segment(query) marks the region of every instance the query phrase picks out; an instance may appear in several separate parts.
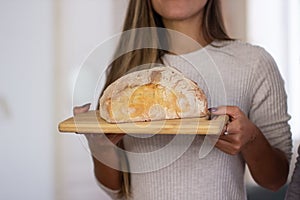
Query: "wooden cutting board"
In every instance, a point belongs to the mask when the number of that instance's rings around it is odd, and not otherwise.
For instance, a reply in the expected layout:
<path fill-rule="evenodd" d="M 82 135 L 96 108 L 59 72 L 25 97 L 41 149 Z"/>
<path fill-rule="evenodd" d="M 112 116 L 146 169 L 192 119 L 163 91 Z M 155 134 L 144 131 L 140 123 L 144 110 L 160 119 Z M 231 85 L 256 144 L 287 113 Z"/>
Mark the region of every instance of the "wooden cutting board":
<path fill-rule="evenodd" d="M 91 111 L 79 114 L 63 121 L 59 124 L 58 128 L 60 132 L 90 133 L 111 133 L 146 134 L 220 134 L 224 126 L 225 126 L 229 119 L 228 115 L 217 116 L 210 120 L 202 118 L 197 118 L 177 119 L 157 121 L 145 122 L 124 123 L 114 124 L 108 123 L 100 117 L 99 111 Z"/>

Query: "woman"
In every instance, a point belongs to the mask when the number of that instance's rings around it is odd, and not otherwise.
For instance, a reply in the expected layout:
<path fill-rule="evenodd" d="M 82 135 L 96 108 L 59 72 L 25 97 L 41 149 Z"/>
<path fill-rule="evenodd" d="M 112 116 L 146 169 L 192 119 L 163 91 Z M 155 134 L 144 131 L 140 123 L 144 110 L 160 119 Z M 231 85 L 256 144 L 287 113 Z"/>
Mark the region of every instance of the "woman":
<path fill-rule="evenodd" d="M 244 169 L 246 163 L 255 181 L 262 186 L 274 191 L 279 189 L 286 181 L 288 175 L 291 152 L 291 136 L 288 123 L 289 117 L 286 110 L 286 97 L 282 80 L 275 63 L 270 55 L 261 48 L 238 41 L 230 39 L 225 30 L 218 0 L 131 0 L 128 9 L 124 25 L 124 31 L 142 27 L 161 27 L 181 32 L 196 41 L 206 50 L 215 62 L 223 80 L 227 97 L 228 107 L 221 104 L 223 97 L 218 96 L 218 91 L 211 93 L 209 99 L 212 114 L 217 115 L 226 114 L 230 116 L 230 122 L 220 137 L 212 151 L 202 160 L 197 157 L 203 138 L 198 135 L 188 150 L 179 158 L 167 167 L 155 171 L 144 173 L 132 173 L 128 176 L 120 171 L 113 169 L 98 161 L 95 157 L 100 156 L 110 158 L 108 162 L 117 163 L 124 158 L 116 153 L 115 146 L 107 143 L 101 137 L 92 135 L 87 137 L 94 159 L 95 175 L 101 187 L 114 199 L 122 198 L 143 199 L 217 199 L 239 199 L 246 199 L 244 184 Z M 106 87 L 134 67 L 142 64 L 159 62 L 174 66 L 196 82 L 200 87 L 204 87 L 203 82 L 185 62 L 178 62 L 178 57 L 163 50 L 143 49 L 129 53 L 116 60 L 111 66 L 107 81 Z M 112 134 L 107 137 L 115 144 L 122 144 L 125 150 L 136 152 L 141 152 L 149 147 L 164 145 L 166 142 L 165 135 L 141 140 L 128 136 L 117 136 Z M 181 53 L 201 57 L 201 50 L 186 48 Z M 87 111 L 89 105 L 74 108 L 74 114 Z M 168 44 L 171 48 L 177 45 L 175 41 L 171 38 Z M 99 150 L 102 146 L 106 146 L 105 151 Z M 120 41 L 121 47 L 127 41 Z M 131 162 L 129 158 L 129 168 Z"/>

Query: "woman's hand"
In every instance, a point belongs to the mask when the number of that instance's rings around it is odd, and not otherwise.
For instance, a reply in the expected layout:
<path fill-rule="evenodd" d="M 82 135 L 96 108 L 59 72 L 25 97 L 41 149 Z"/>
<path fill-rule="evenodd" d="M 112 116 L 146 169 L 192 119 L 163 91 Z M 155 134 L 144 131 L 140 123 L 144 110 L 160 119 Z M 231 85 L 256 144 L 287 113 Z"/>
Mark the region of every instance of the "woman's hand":
<path fill-rule="evenodd" d="M 273 191 L 277 191 L 286 182 L 289 170 L 289 165 L 285 154 L 280 150 L 273 148 L 263 134 L 245 115 L 238 107 L 232 106 L 224 106 L 216 108 L 212 108 L 211 111 L 213 115 L 221 115 L 226 114 L 230 116 L 230 121 L 224 129 L 216 144 L 217 148 L 226 153 L 233 155 L 239 154 L 240 152 L 248 166 L 254 180 L 260 185 Z"/>
<path fill-rule="evenodd" d="M 120 165 L 119 158 L 116 148 L 117 143 L 121 141 L 124 135 L 125 134 L 96 134 L 86 133 L 85 136 L 88 142 L 89 147 L 93 158 L 95 176 L 98 181 L 105 186 L 113 190 L 120 190 L 121 186 L 121 174 L 119 170 Z M 85 105 L 76 107 L 73 108 L 73 114 L 75 115 L 86 112 L 90 109 L 90 103 Z"/>
<path fill-rule="evenodd" d="M 220 107 L 211 109 L 212 115 L 223 115 L 227 114 L 230 118 L 229 122 L 224 129 L 217 142 L 216 147 L 222 151 L 228 154 L 235 155 L 241 152 L 246 147 L 248 143 L 252 142 L 256 137 L 259 132 L 259 130 L 247 117 L 238 107 L 234 106 L 222 106 Z"/>
<path fill-rule="evenodd" d="M 104 154 L 111 152 L 122 139 L 125 134 L 95 134 L 87 133 L 85 134 L 84 134 L 88 142 L 89 147 L 93 156 L 97 158 L 101 156 L 105 156 Z M 73 108 L 73 112 L 74 116 L 81 113 L 87 112 L 89 110 L 91 103 L 76 107 Z"/>

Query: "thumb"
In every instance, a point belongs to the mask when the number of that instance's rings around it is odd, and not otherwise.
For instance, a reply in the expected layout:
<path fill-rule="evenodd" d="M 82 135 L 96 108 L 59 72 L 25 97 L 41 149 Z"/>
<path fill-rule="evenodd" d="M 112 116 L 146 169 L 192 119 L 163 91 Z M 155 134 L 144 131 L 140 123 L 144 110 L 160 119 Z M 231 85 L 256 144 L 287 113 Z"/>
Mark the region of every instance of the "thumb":
<path fill-rule="evenodd" d="M 211 108 L 211 111 L 213 115 L 228 115 L 232 118 L 234 119 L 237 118 L 242 115 L 242 111 L 236 106 L 220 106 L 216 108 Z"/>
<path fill-rule="evenodd" d="M 91 103 L 87 103 L 87 104 L 80 106 L 75 106 L 73 109 L 73 115 L 76 115 L 82 113 L 87 112 L 90 108 Z"/>
<path fill-rule="evenodd" d="M 228 114 L 228 106 L 221 106 L 217 107 L 214 107 L 210 108 L 211 113 L 215 115 L 223 115 Z"/>

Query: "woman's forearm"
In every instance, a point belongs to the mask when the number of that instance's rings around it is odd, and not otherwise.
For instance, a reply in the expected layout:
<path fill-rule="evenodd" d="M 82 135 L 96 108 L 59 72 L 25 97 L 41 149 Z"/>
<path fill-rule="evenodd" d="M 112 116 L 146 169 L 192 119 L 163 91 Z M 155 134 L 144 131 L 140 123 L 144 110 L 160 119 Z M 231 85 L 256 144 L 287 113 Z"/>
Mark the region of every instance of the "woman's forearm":
<path fill-rule="evenodd" d="M 93 156 L 94 170 L 95 176 L 98 181 L 106 187 L 109 188 L 113 190 L 120 190 L 121 188 L 121 177 L 122 173 L 118 170 L 111 167 L 109 167 L 112 166 L 118 166 L 119 159 L 116 153 L 113 149 L 112 151 L 114 152 L 111 152 L 107 155 L 105 155 L 108 160 L 107 163 L 103 163 Z M 110 166 L 106 166 L 108 165 L 106 164 L 110 165 Z"/>
<path fill-rule="evenodd" d="M 121 141 L 121 140 L 125 134 L 97 134 L 87 133 L 85 135 L 91 152 L 94 165 L 94 173 L 97 180 L 104 186 L 113 190 L 121 190 L 121 172 L 117 170 L 119 167 L 119 159 L 118 155 L 116 151 L 116 144 Z M 73 110 L 74 115 L 87 112 L 89 110 L 91 103 L 82 106 L 74 107 Z"/>
<path fill-rule="evenodd" d="M 288 161 L 284 153 L 281 151 L 272 147 L 264 136 L 261 131 L 257 130 L 258 132 L 255 140 L 246 145 L 242 152 L 241 152 L 244 158 L 255 181 L 262 186 L 271 190 L 275 191 L 285 184 L 288 176 L 289 170 L 289 166 Z"/>

